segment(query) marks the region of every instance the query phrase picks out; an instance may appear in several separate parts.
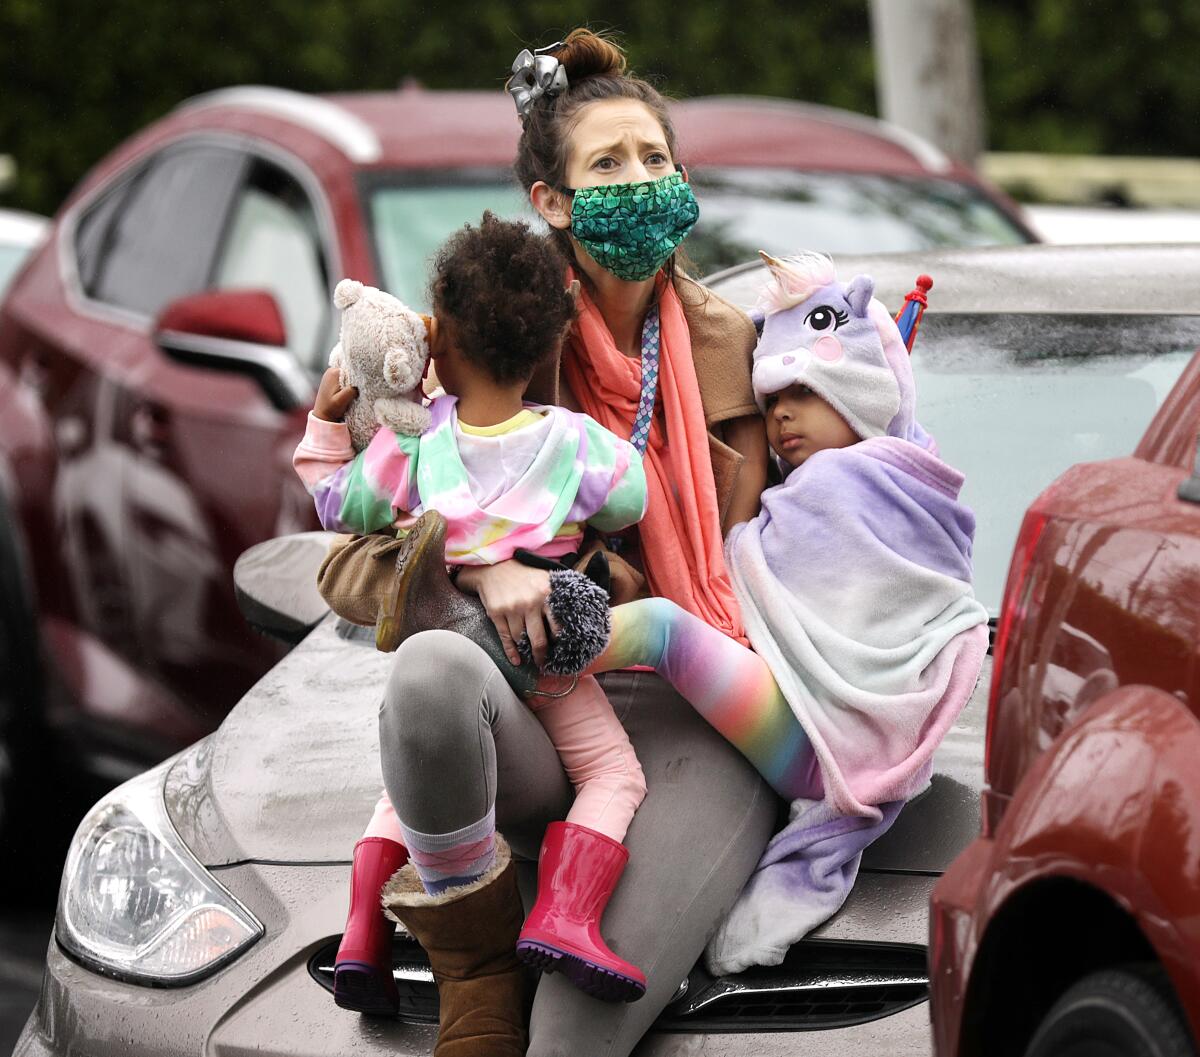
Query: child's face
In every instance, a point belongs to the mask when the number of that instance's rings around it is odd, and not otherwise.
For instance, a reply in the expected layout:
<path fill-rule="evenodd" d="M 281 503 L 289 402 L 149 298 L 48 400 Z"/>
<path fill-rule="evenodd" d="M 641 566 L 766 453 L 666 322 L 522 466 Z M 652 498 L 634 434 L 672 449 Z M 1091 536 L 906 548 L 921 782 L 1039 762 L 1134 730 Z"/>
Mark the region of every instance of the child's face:
<path fill-rule="evenodd" d="M 861 440 L 836 410 L 808 387 L 795 383 L 787 388 L 767 396 L 765 418 L 769 443 L 776 454 L 792 468 L 799 466 L 817 451 L 832 448 L 844 448 Z"/>

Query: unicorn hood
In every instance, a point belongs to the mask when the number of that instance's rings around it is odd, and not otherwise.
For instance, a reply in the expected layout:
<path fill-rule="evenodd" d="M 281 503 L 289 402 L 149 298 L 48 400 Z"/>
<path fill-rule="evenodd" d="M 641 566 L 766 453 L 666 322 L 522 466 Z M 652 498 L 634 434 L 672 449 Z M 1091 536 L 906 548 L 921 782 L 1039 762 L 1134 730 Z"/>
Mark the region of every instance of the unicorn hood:
<path fill-rule="evenodd" d="M 767 396 L 797 383 L 808 387 L 834 407 L 862 439 L 889 436 L 931 447 L 933 442 L 915 420 L 915 388 L 908 352 L 896 325 L 885 306 L 874 297 L 874 280 L 861 274 L 845 284 L 838 281 L 832 260 L 819 253 L 805 253 L 782 260 L 760 253 L 771 273 L 771 281 L 759 299 L 758 312 L 765 320 L 753 358 L 752 386 L 761 411 Z"/>

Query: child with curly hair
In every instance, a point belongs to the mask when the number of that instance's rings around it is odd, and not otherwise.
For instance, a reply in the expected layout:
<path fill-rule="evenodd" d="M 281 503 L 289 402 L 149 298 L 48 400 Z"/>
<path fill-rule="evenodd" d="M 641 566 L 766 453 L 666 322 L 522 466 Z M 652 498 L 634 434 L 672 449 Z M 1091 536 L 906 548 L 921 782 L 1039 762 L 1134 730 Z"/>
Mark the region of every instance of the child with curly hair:
<path fill-rule="evenodd" d="M 428 574 L 407 584 L 405 569 L 430 568 L 423 551 L 438 547 L 437 571 L 501 562 L 521 551 L 558 561 L 579 551 L 586 525 L 608 534 L 638 522 L 645 512 L 647 490 L 640 452 L 582 413 L 523 402 L 524 392 L 536 370 L 556 353 L 575 313 L 573 291 L 564 290 L 565 263 L 551 242 L 524 226 L 485 214 L 480 225 L 458 231 L 436 255 L 431 285 L 433 316 L 428 326 L 430 356 L 445 394 L 430 401 L 431 425 L 418 437 L 381 429 L 356 457 L 343 418 L 356 392 L 341 387 L 336 368 L 326 372 L 294 462 L 327 530 L 360 534 L 411 529 L 398 563 L 408 605 L 436 609 L 454 604 Z M 399 1005 L 391 965 L 392 927 L 380 910 L 380 888 L 396 873 L 395 884 L 419 882 L 417 906 L 403 920 L 420 940 L 422 913 L 465 911 L 469 901 L 503 900 L 472 920 L 493 919 L 481 927 L 478 943 L 496 945 L 495 956 L 514 965 L 519 906 L 508 848 L 494 830 L 494 809 L 449 835 L 423 832 L 398 818 L 386 793 L 354 852 L 349 916 L 335 967 L 335 998 L 340 1006 L 365 1012 L 395 1012 Z M 594 677 L 586 676 L 566 695 L 534 697 L 529 702 L 559 754 L 577 795 L 567 819 L 574 849 L 605 861 L 605 891 L 596 893 L 591 950 L 566 954 L 581 972 L 575 982 L 603 998 L 632 1000 L 646 989 L 643 973 L 605 948 L 595 927 L 629 855 L 620 843 L 647 787 L 628 737 Z M 571 941 L 565 935 L 556 953 L 561 957 Z M 436 802 L 437 788 L 419 794 Z M 513 934 L 496 939 L 502 923 Z M 503 653 L 492 658 L 505 671 Z M 553 870 L 541 882 L 554 885 Z"/>

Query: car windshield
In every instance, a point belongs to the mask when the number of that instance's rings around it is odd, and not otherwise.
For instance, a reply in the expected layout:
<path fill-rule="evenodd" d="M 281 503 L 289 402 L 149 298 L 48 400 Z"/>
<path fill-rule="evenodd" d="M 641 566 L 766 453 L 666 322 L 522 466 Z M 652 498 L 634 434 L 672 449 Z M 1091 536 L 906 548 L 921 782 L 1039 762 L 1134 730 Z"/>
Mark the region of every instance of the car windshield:
<path fill-rule="evenodd" d="M 994 617 L 998 613 L 1008 564 L 1024 512 L 1037 495 L 1072 464 L 1131 455 L 1155 413 L 1200 343 L 1200 318 L 1151 316 L 939 315 L 930 313 L 923 322 L 913 353 L 918 418 L 938 442 L 942 458 L 966 474 L 962 500 L 975 511 L 977 522 L 974 556 L 976 594 Z"/>
<path fill-rule="evenodd" d="M 782 255 L 804 248 L 839 254 L 915 250 L 938 246 L 954 247 L 1024 243 L 1028 238 L 990 201 L 972 188 L 947 180 L 885 177 L 859 174 L 808 173 L 774 169 L 721 168 L 698 171 L 692 176 L 701 211 L 700 221 L 684 246 L 693 274 L 705 275 L 754 257 L 759 249 Z M 521 191 L 500 173 L 447 175 L 442 183 L 376 183 L 368 192 L 371 228 L 386 289 L 413 306 L 428 307 L 426 288 L 430 257 L 452 232 L 467 222 L 477 222 L 485 208 L 507 218 L 519 217 L 541 224 Z"/>
<path fill-rule="evenodd" d="M 702 216 L 684 249 L 701 276 L 755 258 L 760 248 L 778 256 L 806 249 L 841 255 L 881 252 L 902 252 L 929 248 L 1022 244 L 1030 239 L 992 202 L 970 186 L 949 180 L 854 174 L 797 172 L 792 170 L 727 168 L 699 170 L 693 178 Z"/>
<path fill-rule="evenodd" d="M 434 253 L 454 231 L 467 223 L 477 223 L 485 209 L 505 218 L 520 218 L 541 224 L 522 191 L 514 184 L 505 185 L 499 175 L 493 182 L 428 184 L 378 187 L 369 192 L 371 226 L 383 282 L 387 290 L 410 306 L 428 309 L 427 289 L 430 262 Z"/>

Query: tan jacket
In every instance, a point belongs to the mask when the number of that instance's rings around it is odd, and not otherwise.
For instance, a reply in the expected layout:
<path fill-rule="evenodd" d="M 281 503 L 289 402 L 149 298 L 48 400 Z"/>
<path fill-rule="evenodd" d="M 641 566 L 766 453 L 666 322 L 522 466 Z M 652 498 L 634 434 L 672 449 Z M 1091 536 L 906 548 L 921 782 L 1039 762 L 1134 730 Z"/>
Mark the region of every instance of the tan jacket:
<path fill-rule="evenodd" d="M 744 312 L 692 280 L 680 276 L 676 283 L 689 329 L 698 384 L 709 433 L 710 451 L 722 527 L 744 457 L 722 441 L 722 423 L 758 412 L 751 384 L 751 360 L 757 337 L 754 325 Z M 353 623 L 374 626 L 382 605 L 387 604 L 393 590 L 397 541 L 385 534 L 365 537 L 338 536 L 318 572 L 318 589 L 333 611 Z M 534 403 L 559 404 L 560 363 L 558 355 L 537 371 L 527 390 L 527 398 Z"/>

